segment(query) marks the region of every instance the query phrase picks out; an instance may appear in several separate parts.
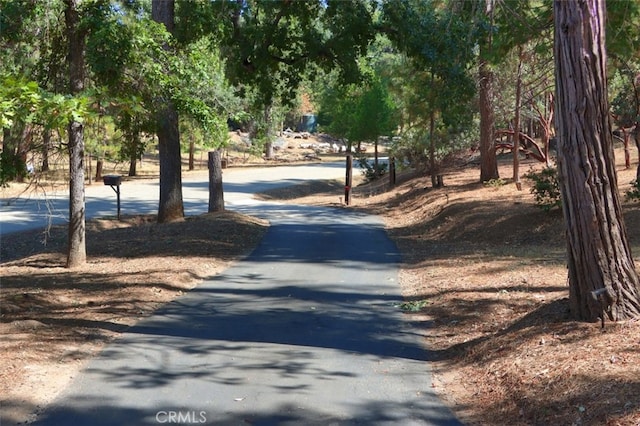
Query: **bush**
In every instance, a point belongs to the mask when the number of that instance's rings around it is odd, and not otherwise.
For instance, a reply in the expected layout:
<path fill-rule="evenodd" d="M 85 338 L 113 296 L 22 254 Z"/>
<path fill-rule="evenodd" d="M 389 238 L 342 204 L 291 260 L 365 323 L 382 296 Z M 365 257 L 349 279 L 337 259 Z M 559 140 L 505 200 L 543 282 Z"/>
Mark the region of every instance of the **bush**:
<path fill-rule="evenodd" d="M 640 201 L 640 182 L 636 179 L 631 182 L 632 187 L 628 190 L 626 191 L 625 196 L 626 200 L 631 201 Z"/>
<path fill-rule="evenodd" d="M 377 167 L 372 163 L 364 156 L 357 159 L 358 163 L 361 168 L 364 175 L 367 181 L 372 181 L 381 177 L 386 173 L 387 169 L 387 164 L 379 163 Z"/>
<path fill-rule="evenodd" d="M 27 173 L 27 168 L 23 159 L 16 155 L 6 151 L 0 151 L 0 186 L 3 187 L 7 186 L 8 182 L 26 177 Z"/>
<path fill-rule="evenodd" d="M 534 196 L 536 205 L 545 211 L 548 212 L 555 207 L 561 207 L 561 197 L 557 169 L 554 167 L 546 167 L 539 172 L 531 171 L 523 176 L 534 183 L 531 192 Z"/>
<path fill-rule="evenodd" d="M 500 178 L 496 178 L 498 179 L 492 179 L 483 182 L 483 185 L 487 187 L 491 187 L 492 188 L 497 189 L 505 185 L 506 181 Z"/>

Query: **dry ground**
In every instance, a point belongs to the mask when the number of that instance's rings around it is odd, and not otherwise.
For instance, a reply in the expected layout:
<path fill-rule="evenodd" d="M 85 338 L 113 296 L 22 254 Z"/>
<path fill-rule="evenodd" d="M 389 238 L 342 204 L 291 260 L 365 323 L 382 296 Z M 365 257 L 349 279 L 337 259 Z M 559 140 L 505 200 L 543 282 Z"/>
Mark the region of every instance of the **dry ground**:
<path fill-rule="evenodd" d="M 435 387 L 465 423 L 489 425 L 517 424 L 530 425 L 640 425 L 640 322 L 601 325 L 573 322 L 568 315 L 562 217 L 558 212 L 547 214 L 534 207 L 528 188 L 519 192 L 511 185 L 484 186 L 476 182 L 479 174 L 477 166 L 453 168 L 445 175 L 445 188 L 430 190 L 429 178 L 413 178 L 387 191 L 375 184 L 356 188 L 351 207 L 385 215 L 390 233 L 404 255 L 401 277 L 407 315 L 420 326 L 429 328 L 427 343 L 434 359 Z M 0 271 L 2 277 L 0 325 L 4 338 L 0 343 L 0 385 L 3 425 L 25 420 L 36 409 L 49 401 L 102 345 L 144 315 L 245 254 L 261 237 L 265 223 L 233 213 L 200 216 L 177 224 L 159 226 L 149 217 L 130 218 L 121 223 L 110 220 L 93 221 L 88 234 L 90 261 L 86 268 L 71 271 L 61 268 L 64 230 L 54 228 L 43 250 L 41 232 L 3 238 Z M 323 182 L 265 194 L 265 198 L 337 206 L 343 191 L 342 182 Z M 640 253 L 640 207 L 626 203 L 626 218 L 634 253 Z M 619 169 L 622 192 L 633 178 L 634 171 Z M 507 159 L 501 163 L 501 176 L 511 176 Z"/>

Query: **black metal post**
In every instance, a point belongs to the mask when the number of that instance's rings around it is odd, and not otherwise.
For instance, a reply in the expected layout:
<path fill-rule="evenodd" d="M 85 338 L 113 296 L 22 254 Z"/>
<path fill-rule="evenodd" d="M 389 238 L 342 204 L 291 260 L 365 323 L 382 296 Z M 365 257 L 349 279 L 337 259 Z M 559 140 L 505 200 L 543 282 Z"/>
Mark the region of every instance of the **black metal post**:
<path fill-rule="evenodd" d="M 352 183 L 352 154 L 347 154 L 346 159 L 346 172 L 345 195 L 345 204 L 348 205 L 350 204 L 350 199 Z"/>

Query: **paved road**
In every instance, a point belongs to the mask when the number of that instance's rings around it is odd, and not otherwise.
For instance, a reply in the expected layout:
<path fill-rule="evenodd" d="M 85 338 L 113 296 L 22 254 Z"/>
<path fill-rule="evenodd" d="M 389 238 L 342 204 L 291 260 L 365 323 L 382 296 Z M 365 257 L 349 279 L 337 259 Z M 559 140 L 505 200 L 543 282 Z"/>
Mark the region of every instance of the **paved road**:
<path fill-rule="evenodd" d="M 270 189 L 300 183 L 310 179 L 329 179 L 344 178 L 344 163 L 325 163 L 265 168 L 240 168 L 226 169 L 223 176 L 226 206 L 233 210 L 251 209 L 254 203 L 249 195 Z M 56 192 L 28 194 L 16 199 L 0 198 L 0 235 L 15 232 L 46 227 L 48 223 L 68 223 L 68 189 L 62 189 Z M 158 208 L 159 192 L 158 184 L 157 180 L 138 180 L 124 181 L 121 186 L 121 214 L 142 213 L 156 213 Z M 183 178 L 183 197 L 185 214 L 190 215 L 205 213 L 208 208 L 208 176 L 205 172 Z M 116 216 L 116 194 L 111 188 L 99 182 L 86 186 L 86 218 L 97 217 Z"/>
<path fill-rule="evenodd" d="M 254 209 L 273 223 L 266 236 L 251 256 L 171 303 L 133 327 L 91 362 L 57 401 L 38 417 L 37 425 L 146 425 L 169 424 L 263 425 L 453 425 L 459 424 L 432 392 L 427 359 L 418 330 L 409 323 L 398 308 L 401 299 L 397 282 L 399 255 L 378 218 L 344 210 L 243 201 L 239 195 L 232 202 L 247 210 Z M 235 194 L 253 189 L 238 183 Z"/>

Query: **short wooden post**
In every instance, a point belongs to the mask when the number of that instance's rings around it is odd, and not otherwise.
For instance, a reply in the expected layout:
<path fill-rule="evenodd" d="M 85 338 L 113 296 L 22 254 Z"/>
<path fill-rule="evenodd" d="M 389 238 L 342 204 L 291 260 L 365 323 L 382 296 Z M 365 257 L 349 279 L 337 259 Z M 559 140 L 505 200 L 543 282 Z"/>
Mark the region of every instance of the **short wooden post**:
<path fill-rule="evenodd" d="M 346 159 L 346 172 L 345 195 L 345 204 L 348 205 L 350 204 L 350 198 L 352 183 L 352 166 L 353 162 L 352 158 L 352 154 L 347 154 Z"/>
<path fill-rule="evenodd" d="M 395 186 L 396 184 L 396 175 L 395 158 L 390 156 L 389 161 L 389 183 L 391 187 Z"/>
<path fill-rule="evenodd" d="M 225 210 L 224 203 L 222 173 L 221 150 L 219 150 L 208 152 L 209 185 L 209 201 L 208 212 L 216 212 Z"/>

